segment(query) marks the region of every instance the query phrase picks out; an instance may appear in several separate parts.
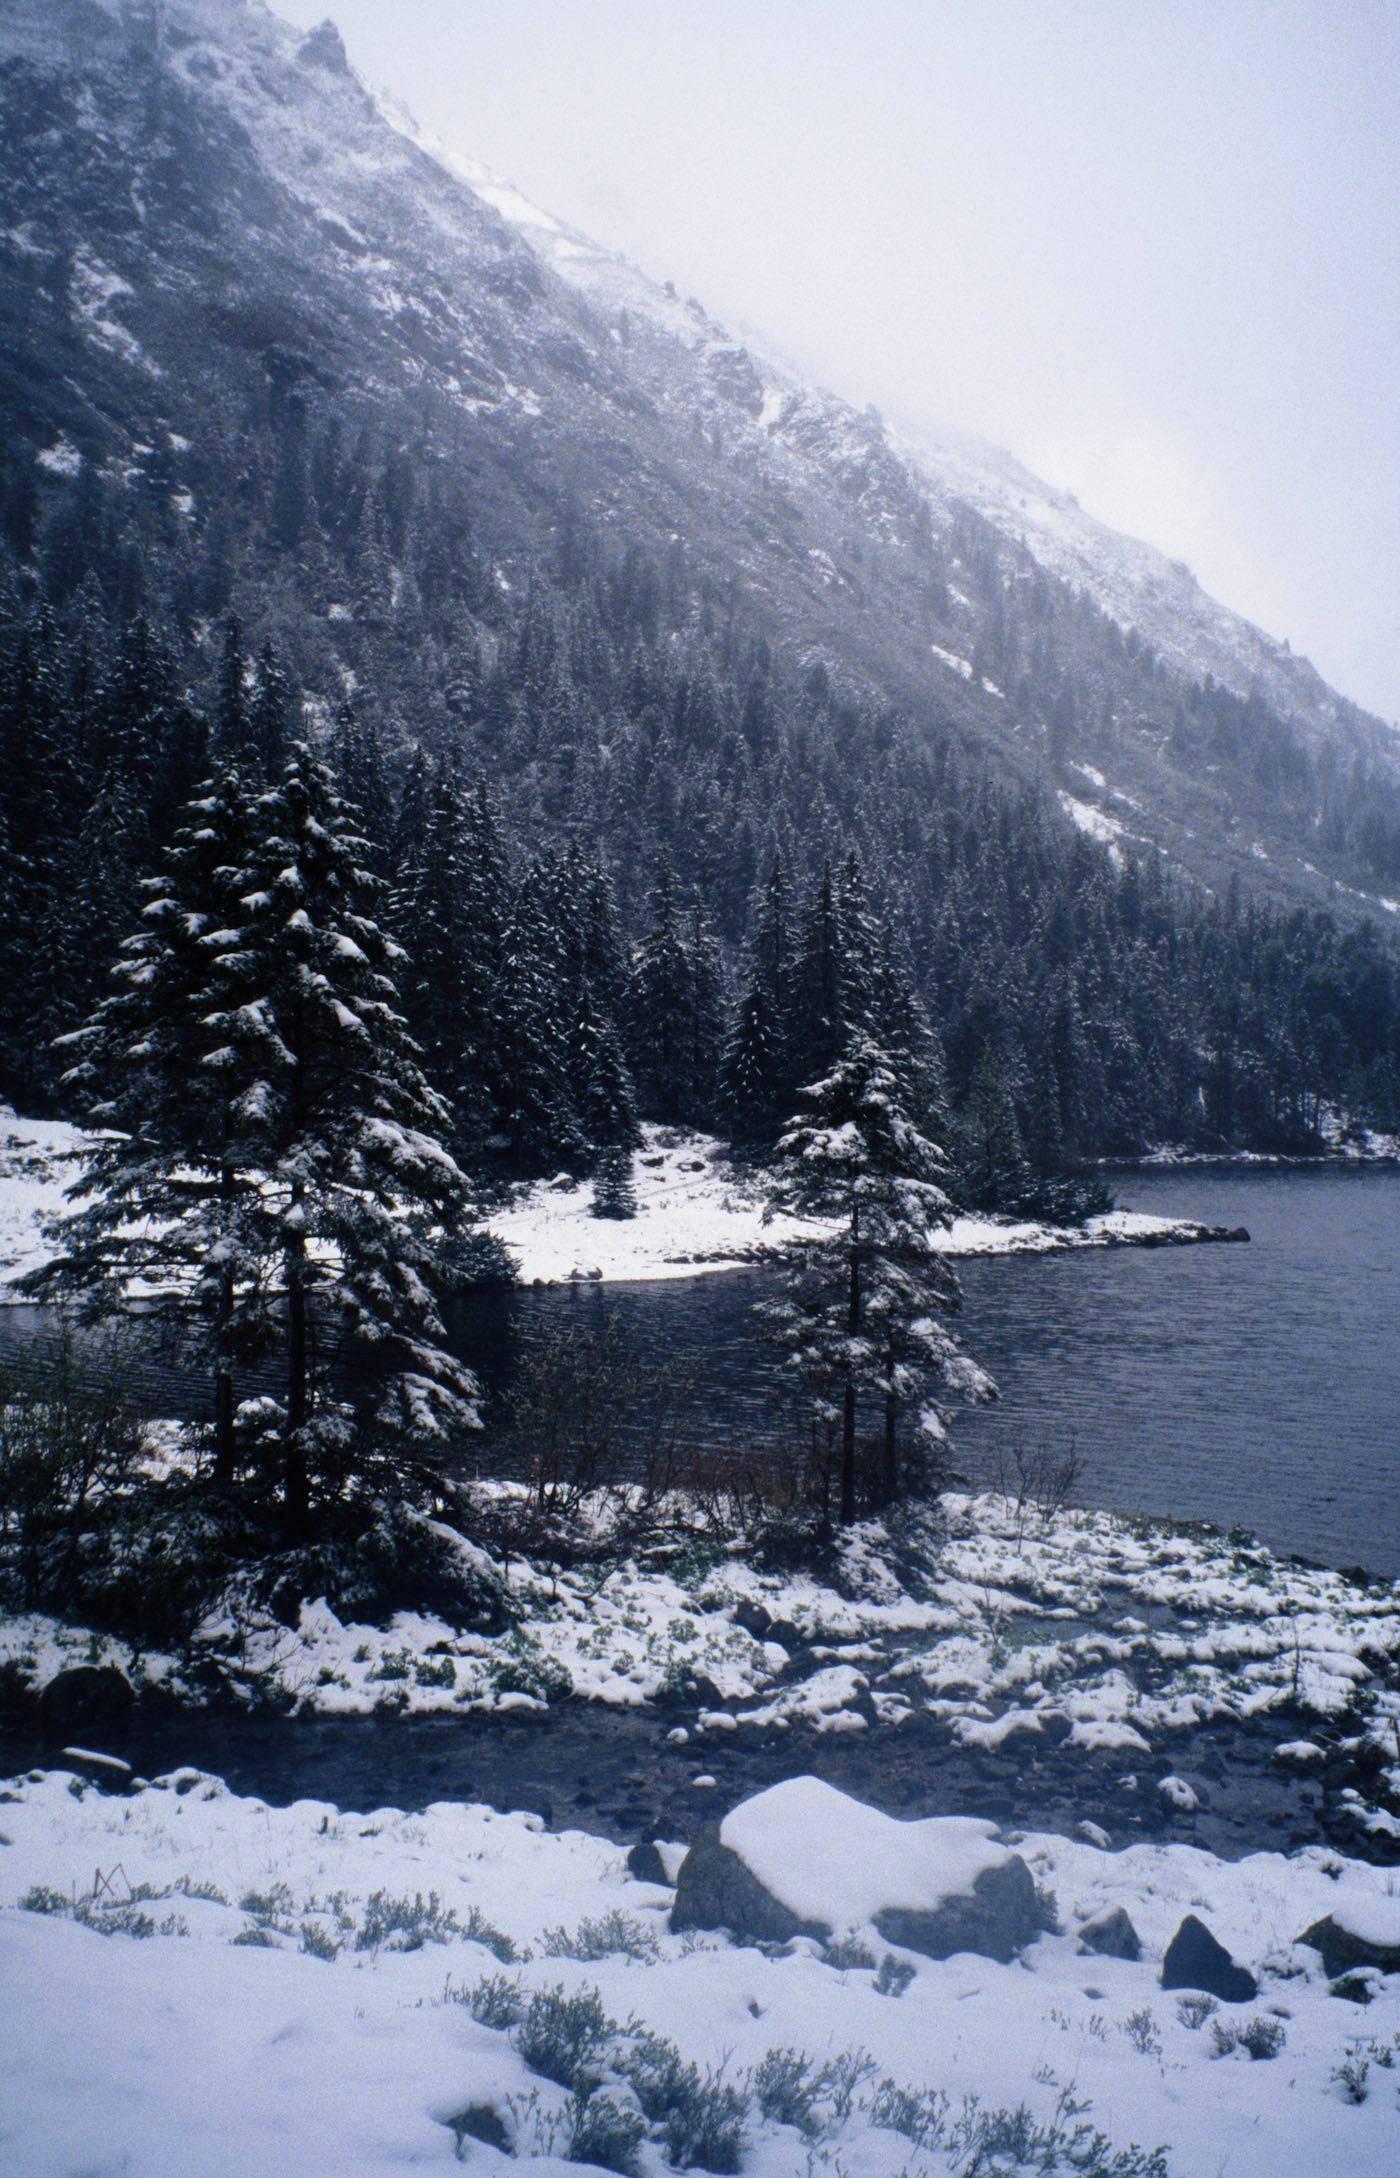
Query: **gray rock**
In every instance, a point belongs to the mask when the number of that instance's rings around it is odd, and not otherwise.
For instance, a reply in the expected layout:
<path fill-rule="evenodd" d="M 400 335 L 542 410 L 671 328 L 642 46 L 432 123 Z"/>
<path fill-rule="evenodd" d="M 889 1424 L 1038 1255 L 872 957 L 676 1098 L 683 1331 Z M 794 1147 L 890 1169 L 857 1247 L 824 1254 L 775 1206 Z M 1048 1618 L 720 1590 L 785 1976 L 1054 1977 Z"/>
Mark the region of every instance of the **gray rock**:
<path fill-rule="evenodd" d="M 677 1931 L 693 1928 L 724 1929 L 751 1941 L 784 1942 L 802 1934 L 822 1941 L 832 1932 L 817 1923 L 803 1922 L 767 1890 L 734 1852 L 720 1843 L 717 1825 L 694 1840 L 679 1871 L 669 1925 Z"/>
<path fill-rule="evenodd" d="M 874 1926 L 887 1941 L 938 1960 L 966 1950 L 1006 1963 L 1039 1934 L 1044 1924 L 1041 1904 L 1028 1865 L 1015 1853 L 1003 1863 L 981 1873 L 969 1893 L 945 1899 L 932 1911 L 890 1908 L 876 1914 Z"/>
<path fill-rule="evenodd" d="M 1043 1907 L 1028 1866 L 1014 1853 L 999 1865 L 983 1871 L 967 1894 L 946 1898 L 934 1909 L 887 1908 L 874 1915 L 874 1925 L 885 1941 L 939 1959 L 967 1950 L 1006 1963 L 1044 1927 Z M 825 1943 L 836 1933 L 822 1923 L 802 1920 L 770 1893 L 737 1854 L 721 1844 L 716 1825 L 695 1839 L 679 1869 L 670 1922 L 673 1931 L 691 1928 L 726 1929 L 747 1941 L 783 1943 L 803 1935 Z"/>
<path fill-rule="evenodd" d="M 493 2105 L 483 2102 L 472 2104 L 442 2122 L 454 2135 L 458 2161 L 467 2160 L 466 2145 L 468 2141 L 479 2141 L 505 2154 L 514 2153 L 511 2132 L 501 2114 Z"/>
<path fill-rule="evenodd" d="M 41 1723 L 47 1729 L 66 1732 L 72 1727 L 122 1716 L 135 1703 L 135 1691 L 123 1672 L 114 1665 L 75 1665 L 60 1671 L 39 1690 L 38 1706 Z"/>
<path fill-rule="evenodd" d="M 1079 1929 L 1079 1948 L 1081 1952 L 1132 1961 L 1141 1958 L 1141 1940 L 1126 1910 L 1119 1905 L 1090 1919 Z"/>
<path fill-rule="evenodd" d="M 78 1775 L 110 1792 L 129 1793 L 135 1788 L 131 1765 L 119 1758 L 78 1747 L 65 1747 L 60 1755 L 63 1763 Z"/>
<path fill-rule="evenodd" d="M 665 1866 L 655 1843 L 649 1839 L 633 1844 L 626 1856 L 627 1873 L 634 1879 L 645 1883 L 665 1885 L 667 1881 Z"/>
<path fill-rule="evenodd" d="M 1161 1986 L 1167 1990 L 1179 1988 L 1206 1992 L 1228 2003 L 1250 2002 L 1257 1994 L 1258 1984 L 1254 1976 L 1236 1963 L 1200 1919 L 1190 1914 L 1184 1918 L 1165 1955 L 1161 1973 Z"/>
<path fill-rule="evenodd" d="M 1342 1927 L 1329 1915 L 1310 1926 L 1297 1940 L 1320 1952 L 1328 1978 L 1336 1977 L 1358 1968 L 1374 1968 L 1384 1973 L 1400 1973 L 1400 1943 L 1392 1944 L 1365 1939 Z"/>

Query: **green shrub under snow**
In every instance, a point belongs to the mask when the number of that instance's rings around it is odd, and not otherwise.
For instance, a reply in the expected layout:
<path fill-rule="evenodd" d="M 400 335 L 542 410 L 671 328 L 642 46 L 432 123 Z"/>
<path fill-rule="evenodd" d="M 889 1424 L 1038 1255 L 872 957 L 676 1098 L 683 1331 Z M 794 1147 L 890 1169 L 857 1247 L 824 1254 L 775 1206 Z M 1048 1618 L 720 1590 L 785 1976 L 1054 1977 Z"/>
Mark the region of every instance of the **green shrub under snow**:
<path fill-rule="evenodd" d="M 524 1998 L 518 1983 L 496 1975 L 454 1995 L 483 2025 L 510 2030 L 518 2053 L 530 2069 L 566 2092 L 565 2106 L 551 2110 L 535 2094 L 510 2106 L 534 2153 L 561 2155 L 635 2178 L 647 2141 L 669 2168 L 731 2178 L 740 2170 L 753 2123 L 793 2128 L 815 2154 L 855 2122 L 897 2133 L 921 2152 L 941 2154 L 958 2178 L 1024 2170 L 1056 2178 L 1167 2178 L 1165 2150 L 1117 2147 L 1089 2121 L 1086 2105 L 1064 2090 L 1049 2119 L 1037 2119 L 1027 2106 L 986 2110 L 971 2096 L 956 2109 L 942 2091 L 914 2088 L 887 2078 L 872 2087 L 877 2070 L 867 2051 L 857 2048 L 819 2062 L 797 2047 L 774 2048 L 748 2074 L 730 2075 L 724 2064 L 707 2071 L 687 2059 L 675 2043 L 632 2020 L 620 2023 L 608 2014 L 597 1989 L 546 1989 Z M 465 2137 L 483 2138 L 462 2118 L 452 2121 Z"/>

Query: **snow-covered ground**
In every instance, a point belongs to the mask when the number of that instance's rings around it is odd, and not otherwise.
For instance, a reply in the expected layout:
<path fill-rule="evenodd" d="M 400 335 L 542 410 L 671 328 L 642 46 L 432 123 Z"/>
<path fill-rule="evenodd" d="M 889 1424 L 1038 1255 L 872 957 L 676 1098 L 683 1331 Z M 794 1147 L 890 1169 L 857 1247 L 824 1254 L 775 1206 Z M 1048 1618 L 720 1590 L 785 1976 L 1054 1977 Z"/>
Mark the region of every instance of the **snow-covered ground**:
<path fill-rule="evenodd" d="M 633 1166 L 638 1215 L 629 1221 L 598 1220 L 591 1215 L 592 1187 L 563 1177 L 522 1192 L 510 1209 L 492 1214 L 491 1227 L 509 1245 L 525 1281 L 559 1282 L 573 1279 L 646 1280 L 689 1276 L 771 1258 L 797 1237 L 816 1228 L 793 1216 L 768 1212 L 758 1180 L 735 1169 L 715 1137 L 650 1126 Z M 1057 1228 L 1034 1222 L 962 1216 L 937 1242 L 951 1256 L 974 1256 L 1128 1244 L 1194 1237 L 1201 1229 L 1191 1223 L 1123 1210 L 1089 1219 L 1082 1229 Z"/>
<path fill-rule="evenodd" d="M 0 1291 L 47 1260 L 51 1251 L 43 1236 L 44 1223 L 64 1213 L 66 1188 L 77 1175 L 77 1158 L 84 1138 L 79 1130 L 65 1122 L 24 1119 L 0 1105 Z"/>
<path fill-rule="evenodd" d="M 669 1932 L 667 1887 L 630 1878 L 618 1847 L 578 1831 L 549 1835 L 538 1818 L 452 1804 L 351 1815 L 319 1801 L 274 1808 L 185 1770 L 120 1798 L 60 1770 L 15 1780 L 0 1793 L 0 1974 L 7 2024 L 0 2042 L 0 2167 L 17 2177 L 394 2178 L 410 2170 L 502 2170 L 510 2159 L 556 2173 L 612 2150 L 646 2178 L 705 2156 L 683 2113 L 710 2112 L 709 2166 L 765 2178 L 947 2178 L 966 2173 L 1097 2173 L 1099 2178 L 1388 2178 L 1396 2163 L 1400 1981 L 1376 1977 L 1367 2008 L 1330 1996 L 1317 1952 L 1295 1939 L 1338 1906 L 1390 1927 L 1400 1915 L 1391 1877 L 1318 1848 L 1227 1863 L 1187 1846 L 1138 1846 L 1118 1854 L 1050 1835 L 1015 1840 L 1061 1922 L 1009 1966 L 966 1952 L 938 1962 L 881 1941 L 827 1955 L 809 1939 L 764 1950 L 717 1935 Z M 1195 1912 L 1261 1983 L 1253 2003 L 1218 2006 L 1161 1989 L 1160 1958 L 1184 1915 Z M 630 2082 L 649 2032 L 701 2075 L 670 2090 L 679 2118 L 646 2120 Z M 1123 1905 L 1143 1941 L 1138 1962 L 1083 1954 L 1076 1937 L 1085 1919 Z M 665 2050 L 652 2045 L 651 2108 Z M 573 2095 L 551 2072 L 586 2083 Z"/>

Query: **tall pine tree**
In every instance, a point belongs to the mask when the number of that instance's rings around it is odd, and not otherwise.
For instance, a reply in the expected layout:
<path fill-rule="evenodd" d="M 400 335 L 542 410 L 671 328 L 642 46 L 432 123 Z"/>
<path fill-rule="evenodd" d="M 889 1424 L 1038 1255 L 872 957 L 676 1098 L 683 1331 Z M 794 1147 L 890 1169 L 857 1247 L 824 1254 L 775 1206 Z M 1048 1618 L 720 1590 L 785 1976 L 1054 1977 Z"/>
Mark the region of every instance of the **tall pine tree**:
<path fill-rule="evenodd" d="M 928 1399 L 934 1385 L 960 1374 L 970 1384 L 974 1376 L 947 1327 L 946 1318 L 957 1307 L 957 1282 L 934 1237 L 950 1216 L 944 1153 L 911 1121 L 896 1064 L 870 1036 L 858 1030 L 830 1072 L 801 1092 L 799 1112 L 778 1143 L 774 1201 L 806 1218 L 828 1221 L 828 1229 L 795 1245 L 777 1300 L 764 1305 L 765 1321 L 788 1373 L 839 1431 L 839 1521 L 849 1524 L 857 1507 L 857 1421 L 862 1398 L 878 1400 L 883 1424 L 883 1489 L 888 1496 L 899 1491 L 898 1428 L 901 1412 L 920 1397 L 919 1421 L 926 1428 L 942 1426 Z"/>

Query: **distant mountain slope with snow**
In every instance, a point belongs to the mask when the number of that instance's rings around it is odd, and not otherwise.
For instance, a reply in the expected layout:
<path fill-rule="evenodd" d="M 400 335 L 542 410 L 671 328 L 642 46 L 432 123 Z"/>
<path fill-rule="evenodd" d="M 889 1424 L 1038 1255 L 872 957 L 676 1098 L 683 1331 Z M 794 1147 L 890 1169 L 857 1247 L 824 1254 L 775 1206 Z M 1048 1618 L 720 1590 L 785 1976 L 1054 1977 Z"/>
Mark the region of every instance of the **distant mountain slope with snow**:
<path fill-rule="evenodd" d="M 703 584 L 800 657 L 1026 777 L 1049 776 L 1070 820 L 1124 854 L 1156 851 L 1215 889 L 1232 878 L 1287 900 L 1400 924 L 1400 736 L 1331 692 L 1308 664 L 1208 597 L 1178 563 L 1105 527 L 997 451 L 900 437 L 876 414 L 830 396 L 468 160 L 421 139 L 405 116 L 363 87 L 329 24 L 305 37 L 250 0 L 7 0 L 0 24 L 0 415 L 9 455 L 54 490 L 93 466 L 142 488 L 156 447 L 194 446 L 208 467 L 243 415 L 275 408 L 298 385 L 390 443 L 416 443 L 472 479 L 480 543 L 509 582 L 555 545 L 572 517 L 662 558 L 678 540 Z M 209 511 L 177 472 L 172 502 L 198 523 Z"/>
<path fill-rule="evenodd" d="M 958 503 L 973 507 L 1000 531 L 1025 546 L 1042 568 L 1086 591 L 1122 628 L 1136 628 L 1175 668 L 1195 679 L 1210 675 L 1245 696 L 1259 688 L 1284 716 L 1318 729 L 1332 728 L 1351 706 L 1329 689 L 1310 662 L 1207 594 L 1187 567 L 1144 541 L 1121 533 L 1084 511 L 1073 495 L 1039 480 L 1010 453 L 976 440 L 887 429 L 871 411 L 862 416 L 834 397 L 818 393 L 750 342 L 747 347 L 715 325 L 698 304 L 685 303 L 626 259 L 552 216 L 485 167 L 435 144 L 430 148 L 512 224 L 559 276 L 605 309 L 643 314 L 658 331 L 699 355 L 770 438 L 801 446 L 813 409 L 841 422 L 872 458 L 878 448 L 906 464 L 946 519 Z"/>

